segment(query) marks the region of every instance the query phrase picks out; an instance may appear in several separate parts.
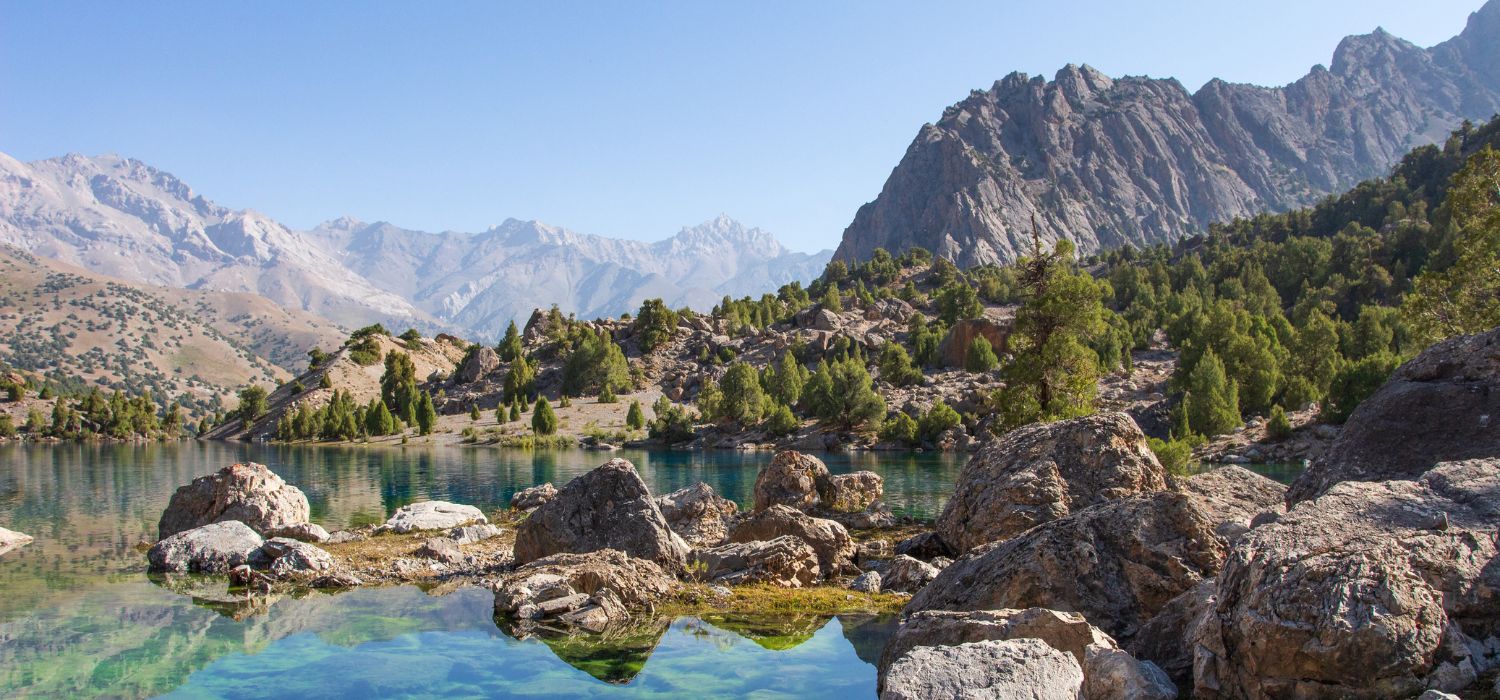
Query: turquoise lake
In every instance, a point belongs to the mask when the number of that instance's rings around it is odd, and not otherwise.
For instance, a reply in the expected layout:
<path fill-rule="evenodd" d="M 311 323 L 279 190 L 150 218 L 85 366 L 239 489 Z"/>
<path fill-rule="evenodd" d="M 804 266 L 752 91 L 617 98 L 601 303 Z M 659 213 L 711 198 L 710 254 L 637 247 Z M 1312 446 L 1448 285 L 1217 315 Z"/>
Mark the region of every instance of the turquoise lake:
<path fill-rule="evenodd" d="M 37 542 L 0 557 L 0 697 L 221 698 L 350 697 L 728 697 L 845 698 L 874 697 L 875 660 L 894 627 L 894 619 L 866 616 L 647 620 L 605 645 L 562 639 L 514 639 L 495 623 L 490 592 L 471 588 L 430 595 L 411 585 L 279 598 L 261 610 L 233 609 L 152 580 L 137 545 L 152 540 L 161 511 L 177 486 L 238 460 L 263 462 L 308 494 L 315 521 L 331 530 L 382 521 L 398 507 L 417 500 L 447 500 L 492 509 L 506 506 L 515 490 L 549 481 L 559 485 L 608 459 L 595 452 L 444 448 L 288 447 L 187 442 L 149 446 L 84 445 L 0 447 L 0 524 L 34 536 Z M 896 512 L 931 518 L 940 510 L 965 458 L 933 454 L 823 455 L 832 472 L 872 469 L 886 477 L 887 501 Z M 745 505 L 767 453 L 623 451 L 657 494 L 703 481 Z"/>

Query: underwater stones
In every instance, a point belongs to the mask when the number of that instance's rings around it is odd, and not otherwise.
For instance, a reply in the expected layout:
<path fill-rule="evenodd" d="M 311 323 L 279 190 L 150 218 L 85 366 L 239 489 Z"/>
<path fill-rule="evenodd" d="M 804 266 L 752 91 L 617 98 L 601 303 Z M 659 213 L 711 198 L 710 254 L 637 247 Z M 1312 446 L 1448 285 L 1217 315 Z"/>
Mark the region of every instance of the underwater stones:
<path fill-rule="evenodd" d="M 489 521 L 477 507 L 440 501 L 425 501 L 407 505 L 398 509 L 377 531 L 404 534 L 412 532 L 449 529 L 473 523 L 484 524 Z"/>
<path fill-rule="evenodd" d="M 582 553 L 610 549 L 653 562 L 674 573 L 683 571 L 689 548 L 668 526 L 665 518 L 632 464 L 627 460 L 616 458 L 572 480 L 559 491 L 557 497 L 536 509 L 518 528 L 515 549 L 516 561 L 523 564 L 557 553 Z"/>
<path fill-rule="evenodd" d="M 985 444 L 966 464 L 938 520 L 937 533 L 950 550 L 959 554 L 988 543 L 1008 539 L 1042 523 L 1052 521 L 1087 507 L 1126 496 L 1166 489 L 1166 475 L 1135 421 L 1123 413 L 1105 413 L 1092 416 L 1019 428 Z"/>
<path fill-rule="evenodd" d="M 161 540 L 151 547 L 147 554 L 151 572 L 197 573 L 225 573 L 240 565 L 258 566 L 267 563 L 261 550 L 264 543 L 261 536 L 242 522 L 232 520 L 202 526 L 177 533 Z"/>
<path fill-rule="evenodd" d="M 244 463 L 231 465 L 211 474 L 196 479 L 178 489 L 171 498 L 159 521 L 158 537 L 164 539 L 181 532 L 212 523 L 239 521 L 261 535 L 308 523 L 310 511 L 308 501 L 303 493 L 261 464 Z"/>

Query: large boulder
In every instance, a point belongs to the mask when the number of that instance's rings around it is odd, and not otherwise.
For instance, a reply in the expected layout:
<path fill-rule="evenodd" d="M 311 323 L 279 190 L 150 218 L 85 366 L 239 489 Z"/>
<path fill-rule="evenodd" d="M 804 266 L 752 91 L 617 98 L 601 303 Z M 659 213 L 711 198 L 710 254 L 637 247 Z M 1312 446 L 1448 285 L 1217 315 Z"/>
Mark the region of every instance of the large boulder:
<path fill-rule="evenodd" d="M 817 485 L 829 477 L 829 473 L 823 462 L 815 457 L 800 452 L 788 450 L 776 454 L 768 465 L 760 470 L 754 486 L 753 511 L 762 511 L 776 505 L 787 506 L 804 512 L 821 505 Z"/>
<path fill-rule="evenodd" d="M 1178 697 L 1178 689 L 1164 671 L 1151 662 L 1138 660 L 1128 652 L 1111 646 L 1093 645 L 1087 648 L 1083 668 L 1084 679 L 1083 696 L 1088 700 L 1173 700 Z"/>
<path fill-rule="evenodd" d="M 1055 649 L 1038 639 L 980 641 L 952 646 L 917 647 L 899 658 L 890 667 L 880 696 L 881 700 L 931 700 L 949 698 L 1009 700 L 1023 698 L 1030 700 L 1080 700 L 1083 675 L 1080 665 L 1072 655 Z"/>
<path fill-rule="evenodd" d="M 792 535 L 808 543 L 816 553 L 822 575 L 830 577 L 846 574 L 853 575 L 860 573 L 854 561 L 858 548 L 842 525 L 831 520 L 812 517 L 783 505 L 776 505 L 763 510 L 747 514 L 733 526 L 729 538 L 730 542 L 737 543 L 772 540 L 787 535 Z"/>
<path fill-rule="evenodd" d="M 225 573 L 241 565 L 263 566 L 268 562 L 262 550 L 264 541 L 259 534 L 237 519 L 210 524 L 177 533 L 162 539 L 150 548 L 147 553 L 150 571 L 157 572 L 186 573 L 192 572 L 211 573 Z"/>
<path fill-rule="evenodd" d="M 960 554 L 981 545 L 1010 538 L 1037 525 L 1063 517 L 1072 512 L 1113 499 L 1167 488 L 1166 474 L 1133 419 L 1123 413 L 1107 413 L 1082 418 L 1019 428 L 983 446 L 966 464 L 938 521 L 937 532 L 949 548 Z"/>
<path fill-rule="evenodd" d="M 299 572 L 325 572 L 334 568 L 334 560 L 327 552 L 311 544 L 289 538 L 276 537 L 266 541 L 261 550 L 264 560 L 270 561 L 268 567 L 273 574 L 284 575 Z"/>
<path fill-rule="evenodd" d="M 1191 638 L 1204 616 L 1211 613 L 1215 606 L 1216 579 L 1206 579 L 1170 601 L 1140 629 L 1127 649 L 1137 658 L 1151 661 L 1164 671 L 1176 685 L 1186 688 L 1192 686 L 1194 656 Z"/>
<path fill-rule="evenodd" d="M 489 521 L 477 507 L 441 501 L 425 501 L 402 506 L 376 531 L 403 534 L 414 532 L 437 530 L 445 530 L 469 524 L 485 524 Z"/>
<path fill-rule="evenodd" d="M 34 541 L 34 538 L 28 535 L 3 528 L 0 528 L 0 554 L 19 548 Z"/>
<path fill-rule="evenodd" d="M 834 512 L 845 513 L 859 513 L 878 505 L 883 497 L 883 478 L 874 472 L 866 471 L 859 471 L 853 473 L 827 476 L 818 482 L 816 486 L 822 507 Z"/>
<path fill-rule="evenodd" d="M 1416 478 L 1439 462 L 1500 456 L 1500 328 L 1481 334 L 1453 338 L 1437 343 L 1397 369 L 1387 382 L 1356 408 L 1323 458 L 1314 462 L 1295 482 L 1287 495 L 1291 504 L 1314 498 L 1342 481 L 1379 481 Z"/>
<path fill-rule="evenodd" d="M 557 553 L 583 553 L 607 549 L 619 550 L 631 556 L 653 561 L 673 573 L 684 571 L 689 548 L 672 530 L 631 461 L 616 458 L 572 480 L 559 490 L 557 497 L 538 508 L 518 527 L 514 552 L 517 562 L 523 564 Z"/>
<path fill-rule="evenodd" d="M 244 463 L 231 465 L 179 488 L 173 495 L 159 521 L 158 538 L 164 539 L 181 532 L 213 523 L 239 521 L 262 535 L 307 523 L 310 517 L 310 508 L 306 496 L 296 487 L 288 484 L 264 465 L 255 463 Z"/>
<path fill-rule="evenodd" d="M 1232 541 L 1248 530 L 1256 516 L 1265 513 L 1279 514 L 1284 511 L 1284 502 L 1287 488 L 1282 484 L 1238 466 L 1225 466 L 1175 481 L 1177 488 L 1193 497 L 1196 503 L 1216 524 L 1216 532 L 1227 540 Z"/>
<path fill-rule="evenodd" d="M 786 535 L 771 540 L 728 544 L 713 548 L 696 550 L 691 557 L 699 578 L 716 583 L 735 585 L 751 583 L 767 583 L 786 588 L 798 588 L 811 585 L 820 578 L 820 569 L 817 555 L 811 545 L 797 537 Z"/>
<path fill-rule="evenodd" d="M 492 347 L 485 345 L 480 345 L 477 349 L 467 355 L 455 372 L 454 377 L 455 382 L 462 384 L 468 384 L 487 376 L 499 368 L 501 362 L 497 353 Z"/>
<path fill-rule="evenodd" d="M 938 567 L 906 555 L 898 554 L 886 564 L 882 576 L 882 585 L 884 590 L 913 594 L 935 579 L 941 571 Z"/>
<path fill-rule="evenodd" d="M 679 490 L 660 497 L 656 501 L 671 530 L 691 546 L 700 547 L 712 547 L 724 542 L 728 535 L 728 521 L 738 513 L 738 506 L 732 501 L 719 496 L 705 483 L 700 482 L 694 486 Z"/>
<path fill-rule="evenodd" d="M 515 493 L 512 497 L 510 503 L 511 508 L 526 511 L 532 511 L 556 497 L 559 492 L 552 483 L 548 482 L 540 485 L 526 488 Z"/>
<path fill-rule="evenodd" d="M 585 602 L 607 590 L 618 600 L 623 610 L 644 610 L 678 590 L 680 584 L 659 566 L 652 562 L 632 557 L 620 551 L 605 549 L 582 554 L 557 554 L 531 562 L 502 577 L 495 585 L 495 611 L 500 614 L 534 619 L 569 608 L 564 612 L 575 612 L 588 605 L 600 605 L 599 601 Z M 569 604 L 546 605 L 549 601 L 570 597 Z M 617 620 L 621 610 L 606 609 Z"/>
<path fill-rule="evenodd" d="M 1427 689 L 1459 691 L 1500 662 L 1500 555 L 1500 460 L 1472 460 L 1439 465 L 1416 481 L 1344 482 L 1239 539 L 1218 579 L 1214 612 L 1204 617 L 1192 635 L 1197 693 L 1203 696 L 1329 698 L 1413 697 Z"/>
<path fill-rule="evenodd" d="M 905 609 L 909 613 L 925 610 L 986 610 L 1035 607 L 1076 611 L 1120 641 L 1127 641 L 1169 601 L 1203 579 L 1218 574 L 1227 546 L 1213 531 L 1215 524 L 1187 495 L 1162 491 L 1110 501 L 1043 524 L 1013 538 L 978 548 L 943 570 L 935 580 L 917 593 Z"/>

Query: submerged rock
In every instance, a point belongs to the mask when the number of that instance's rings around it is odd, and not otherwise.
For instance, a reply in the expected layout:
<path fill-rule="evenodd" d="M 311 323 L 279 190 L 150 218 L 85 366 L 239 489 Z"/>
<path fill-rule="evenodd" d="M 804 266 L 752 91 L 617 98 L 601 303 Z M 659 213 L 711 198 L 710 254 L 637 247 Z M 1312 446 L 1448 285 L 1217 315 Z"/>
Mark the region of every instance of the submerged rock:
<path fill-rule="evenodd" d="M 517 562 L 522 564 L 557 553 L 581 553 L 611 549 L 654 562 L 674 573 L 683 571 L 689 548 L 668 526 L 665 518 L 632 464 L 627 460 L 616 458 L 572 480 L 559 491 L 557 497 L 538 508 L 518 527 L 515 552 Z"/>
<path fill-rule="evenodd" d="M 1197 695 L 1238 697 L 1412 697 L 1427 689 L 1459 691 L 1500 661 L 1500 605 L 1496 604 L 1500 573 L 1497 533 L 1500 529 L 1500 460 L 1473 460 L 1438 465 L 1416 481 L 1342 482 L 1314 500 L 1300 503 L 1275 522 L 1256 528 L 1238 540 L 1218 578 L 1215 605 L 1191 633 Z"/>
<path fill-rule="evenodd" d="M 309 523 L 310 509 L 306 497 L 297 487 L 288 484 L 264 465 L 255 462 L 231 465 L 179 488 L 173 495 L 159 521 L 158 537 L 162 539 L 200 526 L 229 521 L 239 521 L 261 535 Z"/>
<path fill-rule="evenodd" d="M 1170 600 L 1202 580 L 1217 575 L 1225 555 L 1225 542 L 1213 533 L 1214 523 L 1184 494 L 1163 492 L 1109 501 L 1038 526 L 1014 538 L 976 549 L 943 570 L 934 581 L 919 591 L 906 608 L 907 614 L 927 610 L 987 610 L 1035 607 L 1076 611 L 1117 639 L 1127 641 Z"/>
<path fill-rule="evenodd" d="M 692 554 L 693 570 L 700 579 L 721 584 L 737 585 L 751 583 L 767 583 L 786 588 L 798 588 L 811 585 L 820 578 L 820 570 L 817 555 L 812 546 L 798 537 L 787 535 L 770 540 L 738 543 L 697 550 Z"/>
<path fill-rule="evenodd" d="M 409 504 L 400 508 L 376 531 L 403 534 L 420 531 L 443 530 L 474 523 L 482 524 L 489 523 L 485 515 L 476 507 L 440 501 L 427 501 Z"/>
<path fill-rule="evenodd" d="M 679 490 L 657 498 L 656 502 L 670 529 L 692 547 L 712 547 L 723 543 L 728 535 L 728 521 L 738 513 L 738 506 L 734 502 L 719 496 L 705 483 L 700 482 L 694 486 Z"/>
<path fill-rule="evenodd" d="M 748 514 L 735 524 L 730 534 L 729 542 L 738 543 L 773 540 L 786 535 L 794 536 L 808 543 L 816 553 L 822 576 L 829 577 L 846 574 L 856 575 L 860 572 L 854 562 L 858 549 L 843 526 L 831 520 L 813 517 L 783 505 L 777 505 Z"/>
<path fill-rule="evenodd" d="M 1055 649 L 1038 639 L 1016 639 L 983 641 L 950 646 L 930 646 L 914 648 L 896 660 L 890 667 L 880 696 L 882 700 L 934 700 L 940 698 L 1026 698 L 1030 700 L 1079 700 L 1083 680 L 1082 669 L 1073 655 Z"/>
<path fill-rule="evenodd" d="M 228 521 L 206 525 L 177 533 L 161 540 L 151 547 L 147 554 L 151 572 L 198 573 L 226 573 L 239 565 L 249 565 L 259 568 L 269 562 L 261 549 L 265 543 L 261 536 L 242 522 Z"/>
<path fill-rule="evenodd" d="M 958 554 L 988 543 L 1008 539 L 1039 524 L 1055 520 L 1089 506 L 1123 497 L 1166 489 L 1165 472 L 1150 449 L 1145 436 L 1128 415 L 1121 413 L 1107 413 L 1076 419 L 1022 427 L 986 444 L 966 464 L 938 520 L 937 533 L 950 550 Z"/>
<path fill-rule="evenodd" d="M 829 477 L 829 472 L 823 462 L 815 457 L 800 452 L 787 450 L 776 454 L 768 465 L 760 470 L 755 483 L 753 511 L 762 511 L 777 505 L 789 507 L 804 512 L 817 507 L 820 503 L 818 484 Z"/>
<path fill-rule="evenodd" d="M 556 497 L 558 492 L 555 486 L 549 482 L 539 485 L 520 490 L 512 496 L 510 503 L 511 508 L 524 511 L 532 511 Z"/>
<path fill-rule="evenodd" d="M 1287 494 L 1291 504 L 1318 497 L 1340 482 L 1415 479 L 1439 462 L 1500 456 L 1500 327 L 1485 333 L 1448 339 L 1433 345 L 1397 369 L 1381 388 L 1360 404 L 1346 422 L 1327 454 L 1300 475 Z"/>

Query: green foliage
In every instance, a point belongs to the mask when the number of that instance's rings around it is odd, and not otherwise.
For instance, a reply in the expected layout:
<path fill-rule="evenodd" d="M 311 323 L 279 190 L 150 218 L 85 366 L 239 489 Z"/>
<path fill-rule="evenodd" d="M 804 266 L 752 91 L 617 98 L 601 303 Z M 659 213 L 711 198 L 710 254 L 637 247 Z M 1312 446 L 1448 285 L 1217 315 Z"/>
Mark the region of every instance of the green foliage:
<path fill-rule="evenodd" d="M 394 420 L 387 410 L 381 414 L 384 404 L 376 400 L 368 407 L 358 406 L 346 392 L 336 389 L 328 403 L 315 410 L 310 409 L 306 402 L 300 403 L 296 411 L 286 411 L 278 420 L 275 431 L 275 438 L 280 441 L 317 440 L 354 440 L 367 435 L 395 433 Z M 380 415 L 384 415 L 385 423 L 380 420 Z"/>
<path fill-rule="evenodd" d="M 521 405 L 519 399 L 516 402 L 511 404 L 508 416 L 509 422 L 516 422 L 520 420 L 521 416 Z"/>
<path fill-rule="evenodd" d="M 1211 437 L 1229 432 L 1242 423 L 1238 402 L 1238 393 L 1232 381 L 1227 378 L 1224 365 L 1210 348 L 1200 359 L 1188 378 L 1187 389 L 1182 400 L 1182 409 L 1185 413 L 1188 426 L 1192 433 Z"/>
<path fill-rule="evenodd" d="M 372 334 L 351 343 L 348 355 L 350 360 L 361 366 L 370 366 L 380 362 L 382 358 L 382 353 L 379 343 Z"/>
<path fill-rule="evenodd" d="M 707 378 L 702 384 L 696 399 L 696 406 L 699 413 L 705 421 L 715 422 L 723 418 L 721 414 L 724 398 L 717 382 Z"/>
<path fill-rule="evenodd" d="M 389 408 L 393 415 L 400 418 L 409 424 L 416 422 L 416 412 L 418 408 L 419 392 L 414 363 L 406 353 L 392 351 L 385 357 L 385 369 L 380 381 L 381 391 L 381 399 Z"/>
<path fill-rule="evenodd" d="M 643 352 L 649 353 L 672 339 L 679 323 L 679 315 L 666 306 L 663 299 L 646 299 L 640 308 L 634 323 L 635 334 Z"/>
<path fill-rule="evenodd" d="M 556 434 L 558 426 L 558 419 L 545 397 L 538 397 L 535 404 L 531 421 L 531 426 L 534 433 L 543 436 Z"/>
<path fill-rule="evenodd" d="M 778 403 L 788 406 L 795 406 L 801 398 L 805 384 L 810 373 L 796 358 L 790 350 L 782 355 L 779 366 L 768 365 L 762 375 L 762 383 L 769 397 Z"/>
<path fill-rule="evenodd" d="M 480 410 L 477 404 L 471 407 L 470 415 L 471 421 L 475 422 L 479 421 L 482 415 Z"/>
<path fill-rule="evenodd" d="M 928 367 L 935 366 L 939 363 L 938 350 L 947 330 L 946 326 L 940 322 L 931 325 L 921 313 L 914 313 L 908 321 L 908 328 L 909 338 L 913 348 L 913 361 L 917 367 Z"/>
<path fill-rule="evenodd" d="M 21 384 L 8 382 L 5 386 L 6 395 L 9 401 L 14 402 L 22 400 L 25 396 L 26 391 L 25 386 Z"/>
<path fill-rule="evenodd" d="M 520 355 L 512 362 L 505 377 L 502 388 L 503 400 L 508 403 L 524 401 L 529 399 L 534 390 L 536 371 L 524 355 Z"/>
<path fill-rule="evenodd" d="M 602 404 L 611 404 L 617 402 L 617 397 L 612 387 L 607 384 L 601 389 L 598 398 L 598 402 Z"/>
<path fill-rule="evenodd" d="M 1344 365 L 1335 375 L 1330 384 L 1330 389 L 1319 413 L 1323 419 L 1333 423 L 1343 423 L 1362 402 L 1382 386 L 1401 363 L 1400 357 L 1388 352 L 1379 352 Z"/>
<path fill-rule="evenodd" d="M 879 431 L 880 440 L 914 447 L 920 444 L 919 427 L 917 421 L 908 414 L 898 411 L 884 421 Z"/>
<path fill-rule="evenodd" d="M 379 335 L 389 336 L 390 333 L 382 324 L 376 323 L 358 329 L 351 333 L 350 340 L 358 340 Z"/>
<path fill-rule="evenodd" d="M 7 414 L 0 414 L 0 438 L 10 438 L 16 436 L 16 430 L 11 417 Z"/>
<path fill-rule="evenodd" d="M 872 381 L 861 360 L 853 357 L 834 362 L 831 366 L 827 361 L 820 362 L 818 369 L 805 387 L 803 401 L 809 412 L 821 419 L 846 427 L 858 427 L 879 419 L 886 411 L 884 399 L 872 389 Z"/>
<path fill-rule="evenodd" d="M 628 429 L 635 430 L 644 429 L 646 421 L 642 407 L 638 400 L 632 400 L 627 412 L 625 422 Z"/>
<path fill-rule="evenodd" d="M 613 392 L 630 388 L 630 370 L 622 350 L 613 340 L 607 331 L 600 330 L 597 334 L 584 332 L 577 340 L 563 367 L 563 393 L 582 396 L 596 393 L 608 386 Z"/>
<path fill-rule="evenodd" d="M 1425 271 L 1415 279 L 1413 291 L 1405 300 L 1404 311 L 1422 342 L 1429 343 L 1453 336 L 1483 332 L 1500 325 L 1500 153 L 1487 146 L 1471 157 L 1461 171 L 1456 174 L 1443 205 L 1450 228 L 1448 243 L 1454 261 L 1448 269 Z"/>
<path fill-rule="evenodd" d="M 767 407 L 767 401 L 756 370 L 745 362 L 736 362 L 730 365 L 721 383 L 722 399 L 718 414 L 721 417 L 745 426 L 758 423 Z"/>
<path fill-rule="evenodd" d="M 964 363 L 965 369 L 970 372 L 981 373 L 992 371 L 999 364 L 999 360 L 994 351 L 990 342 L 982 334 L 974 337 L 966 349 Z"/>
<path fill-rule="evenodd" d="M 1158 460 L 1169 473 L 1179 476 L 1187 476 L 1197 472 L 1198 464 L 1192 453 L 1195 441 L 1188 439 L 1179 439 L 1167 441 L 1152 437 L 1148 439 L 1148 445 L 1155 454 Z"/>
<path fill-rule="evenodd" d="M 329 389 L 333 388 L 332 380 L 329 374 L 326 373 L 321 376 L 319 383 L 319 387 L 325 389 Z"/>
<path fill-rule="evenodd" d="M 383 401 L 373 400 L 365 411 L 365 427 L 367 435 L 376 436 L 382 436 L 391 434 L 395 432 L 395 417 Z"/>
<path fill-rule="evenodd" d="M 653 406 L 655 417 L 649 426 L 649 434 L 652 439 L 659 440 L 666 444 L 675 444 L 691 440 L 695 435 L 693 424 L 694 419 L 684 408 L 671 402 L 663 396 L 658 398 Z"/>
<path fill-rule="evenodd" d="M 942 401 L 938 399 L 920 419 L 918 434 L 921 439 L 928 442 L 934 442 L 944 433 L 951 429 L 962 425 L 962 418 L 957 412 Z"/>
<path fill-rule="evenodd" d="M 266 389 L 257 385 L 249 385 L 238 391 L 239 404 L 234 416 L 240 420 L 248 422 L 256 419 L 265 414 L 268 408 Z M 120 393 L 116 392 L 117 396 L 123 397 Z"/>
<path fill-rule="evenodd" d="M 294 380 L 291 384 L 290 389 L 290 393 L 293 397 L 299 395 L 305 392 L 305 387 L 300 380 Z"/>
<path fill-rule="evenodd" d="M 508 324 L 504 337 L 497 347 L 497 353 L 501 362 L 512 362 L 524 354 L 521 336 L 514 321 L 512 319 Z"/>
<path fill-rule="evenodd" d="M 1267 435 L 1275 440 L 1282 440 L 1291 437 L 1293 430 L 1285 410 L 1279 404 L 1272 407 L 1266 426 Z"/>
<path fill-rule="evenodd" d="M 431 395 L 424 390 L 420 395 L 415 407 L 415 421 L 420 435 L 428 435 L 432 432 L 436 422 L 437 416 Z"/>
<path fill-rule="evenodd" d="M 796 432 L 800 426 L 800 422 L 795 415 L 790 407 L 784 404 L 776 403 L 770 409 L 766 421 L 766 429 L 772 436 L 785 436 Z"/>
<path fill-rule="evenodd" d="M 960 320 L 976 318 L 982 314 L 983 308 L 976 289 L 960 276 L 938 289 L 936 296 L 939 318 L 950 326 Z"/>
<path fill-rule="evenodd" d="M 307 352 L 309 359 L 308 371 L 310 371 L 317 368 L 329 359 L 330 355 L 317 346 Z"/>
<path fill-rule="evenodd" d="M 413 351 L 421 349 L 421 335 L 415 328 L 410 328 L 399 336 L 406 348 Z"/>
<path fill-rule="evenodd" d="M 908 386 L 921 384 L 924 380 L 924 376 L 921 370 L 913 366 L 910 356 L 902 346 L 894 342 L 888 342 L 882 347 L 878 362 L 880 376 L 883 380 L 895 386 Z"/>

